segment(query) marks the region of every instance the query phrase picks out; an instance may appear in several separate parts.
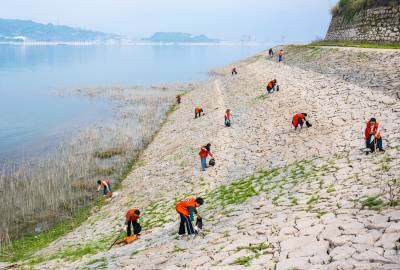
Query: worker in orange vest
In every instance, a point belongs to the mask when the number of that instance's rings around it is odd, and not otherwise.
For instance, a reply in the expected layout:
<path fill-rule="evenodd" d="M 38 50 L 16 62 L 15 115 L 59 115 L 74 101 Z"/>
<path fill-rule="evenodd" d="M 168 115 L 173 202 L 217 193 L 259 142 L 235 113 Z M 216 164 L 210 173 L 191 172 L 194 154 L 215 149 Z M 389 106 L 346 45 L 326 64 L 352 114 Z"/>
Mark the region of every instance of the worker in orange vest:
<path fill-rule="evenodd" d="M 109 179 L 102 179 L 104 180 L 98 180 L 97 182 L 98 186 L 98 190 L 99 192 L 102 188 L 103 190 L 103 195 L 108 195 L 111 191 L 111 180 Z"/>
<path fill-rule="evenodd" d="M 180 104 L 181 102 L 181 95 L 177 95 L 176 98 L 177 104 Z"/>
<path fill-rule="evenodd" d="M 197 118 L 201 116 L 203 114 L 204 116 L 204 112 L 202 108 L 203 107 L 198 106 L 196 107 L 195 108 L 195 118 Z"/>
<path fill-rule="evenodd" d="M 299 113 L 294 115 L 292 121 L 292 125 L 294 126 L 295 130 L 299 127 L 302 128 L 304 124 L 304 122 L 306 123 L 307 127 L 311 127 L 312 125 L 306 120 L 307 114 L 308 113 Z"/>
<path fill-rule="evenodd" d="M 176 210 L 180 216 L 180 222 L 178 234 L 180 235 L 184 235 L 186 230 L 188 235 L 194 235 L 195 231 L 193 227 L 192 222 L 194 219 L 193 213 L 197 213 L 195 214 L 200 218 L 201 218 L 197 212 L 196 208 L 204 204 L 204 199 L 200 197 L 194 198 L 195 197 L 181 201 L 176 204 Z"/>
<path fill-rule="evenodd" d="M 278 62 L 284 61 L 283 60 L 283 58 L 284 52 L 282 48 L 280 51 L 279 49 L 278 56 Z"/>
<path fill-rule="evenodd" d="M 278 80 L 274 79 L 270 81 L 269 82 L 267 85 L 265 94 L 269 93 L 273 93 L 275 91 L 279 91 L 279 86 L 277 85 L 277 81 Z"/>
<path fill-rule="evenodd" d="M 137 208 L 133 208 L 129 210 L 128 210 L 126 214 L 125 215 L 125 225 L 127 225 L 127 236 L 131 236 L 132 233 L 131 228 L 132 226 L 134 235 L 140 235 L 141 230 L 141 226 L 138 221 L 139 218 L 141 213 L 140 214 L 140 210 Z"/>
<path fill-rule="evenodd" d="M 365 128 L 364 135 L 365 135 L 366 147 L 371 149 L 372 152 L 376 151 L 375 150 L 375 141 L 377 145 L 377 146 L 380 151 L 384 151 L 383 146 L 382 138 L 380 130 L 379 125 L 375 118 L 371 118 L 367 123 Z"/>
<path fill-rule="evenodd" d="M 226 127 L 230 127 L 231 126 L 232 116 L 232 112 L 231 114 L 230 109 L 228 109 L 225 111 L 224 118 L 224 122 Z"/>
<path fill-rule="evenodd" d="M 199 154 L 201 161 L 201 165 L 202 171 L 206 171 L 205 170 L 207 166 L 207 157 L 209 156 L 213 158 L 213 154 L 210 149 L 211 148 L 211 144 L 209 143 L 205 146 L 201 147 L 200 152 L 199 150 Z"/>

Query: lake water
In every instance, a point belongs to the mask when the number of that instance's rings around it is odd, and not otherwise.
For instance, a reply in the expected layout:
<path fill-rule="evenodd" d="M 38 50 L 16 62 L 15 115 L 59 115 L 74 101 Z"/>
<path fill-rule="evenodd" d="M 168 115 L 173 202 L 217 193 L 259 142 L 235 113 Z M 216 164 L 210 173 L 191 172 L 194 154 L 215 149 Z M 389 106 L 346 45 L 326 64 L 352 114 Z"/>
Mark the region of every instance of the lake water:
<path fill-rule="evenodd" d="M 81 46 L 59 45 L 36 46 L 10 45 L 0 45 L 0 161 L 23 156 L 30 156 L 46 150 L 62 135 L 68 134 L 82 126 L 108 114 L 109 106 L 106 102 L 82 97 L 62 97 L 53 93 L 61 90 L 72 89 L 80 87 L 145 85 L 162 83 L 183 82 L 206 79 L 208 71 L 213 68 L 225 65 L 264 50 L 267 46 L 213 45 L 172 45 L 168 46 L 154 45 L 101 45 Z"/>

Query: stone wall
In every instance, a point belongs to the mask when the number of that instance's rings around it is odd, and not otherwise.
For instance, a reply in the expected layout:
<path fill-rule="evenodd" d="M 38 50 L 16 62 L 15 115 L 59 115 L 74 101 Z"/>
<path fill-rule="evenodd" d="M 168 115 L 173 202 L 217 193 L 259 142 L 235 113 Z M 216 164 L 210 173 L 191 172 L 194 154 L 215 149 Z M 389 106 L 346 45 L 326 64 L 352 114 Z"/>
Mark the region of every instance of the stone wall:
<path fill-rule="evenodd" d="M 325 40 L 338 41 L 358 41 L 373 42 L 396 43 L 400 42 L 400 6 L 394 7 L 377 7 L 364 10 L 356 14 L 350 21 L 341 15 L 335 16 L 333 17 L 325 39 Z"/>

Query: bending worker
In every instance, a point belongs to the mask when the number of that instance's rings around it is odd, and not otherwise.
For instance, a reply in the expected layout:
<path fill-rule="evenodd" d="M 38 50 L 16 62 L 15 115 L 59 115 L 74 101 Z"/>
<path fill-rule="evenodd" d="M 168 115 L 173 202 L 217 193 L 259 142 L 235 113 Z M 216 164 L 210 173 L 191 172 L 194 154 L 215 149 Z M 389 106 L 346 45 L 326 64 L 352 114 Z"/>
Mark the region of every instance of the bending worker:
<path fill-rule="evenodd" d="M 197 212 L 196 208 L 202 205 L 203 205 L 204 201 L 203 198 L 199 197 L 195 198 L 194 197 L 182 201 L 176 204 L 176 210 L 180 216 L 180 222 L 178 234 L 180 235 L 184 235 L 186 230 L 188 235 L 194 235 L 195 231 L 193 227 L 192 222 L 194 220 L 193 213 L 197 213 L 195 214 L 200 218 L 201 218 Z"/>
<path fill-rule="evenodd" d="M 98 180 L 97 182 L 98 186 L 98 190 L 99 192 L 102 188 L 103 190 L 103 195 L 108 195 L 111 191 L 111 180 L 109 179 L 102 179 L 104 180 Z"/>
<path fill-rule="evenodd" d="M 203 107 L 198 106 L 196 107 L 195 108 L 195 118 L 197 118 L 201 116 L 203 114 L 204 116 L 204 112 L 202 108 Z"/>
<path fill-rule="evenodd" d="M 132 226 L 133 228 L 133 234 L 136 235 L 140 235 L 141 230 L 141 226 L 138 221 L 139 218 L 141 213 L 140 214 L 140 210 L 137 208 L 133 208 L 129 210 L 128 210 L 125 216 L 125 225 L 127 225 L 127 236 L 131 236 L 132 233 L 131 228 Z"/>
<path fill-rule="evenodd" d="M 280 51 L 279 49 L 278 56 L 278 62 L 284 61 L 283 60 L 283 58 L 284 52 L 282 48 Z"/>
<path fill-rule="evenodd" d="M 231 114 L 230 109 L 228 109 L 225 111 L 224 118 L 224 122 L 226 127 L 230 127 L 231 126 L 232 116 L 232 112 Z"/>
<path fill-rule="evenodd" d="M 275 79 L 272 80 L 268 82 L 270 83 L 267 84 L 266 93 L 272 93 L 276 91 L 279 91 L 279 86 L 277 84 L 277 80 Z"/>
<path fill-rule="evenodd" d="M 207 157 L 209 156 L 213 158 L 213 155 L 210 149 L 211 148 L 211 144 L 209 143 L 205 146 L 201 147 L 200 152 L 199 150 L 199 154 L 201 161 L 201 165 L 202 171 L 206 171 L 205 170 L 207 166 Z"/>
<path fill-rule="evenodd" d="M 311 127 L 311 124 L 306 120 L 307 114 L 308 113 L 299 113 L 294 115 L 292 120 L 292 124 L 294 127 L 296 131 L 299 126 L 302 129 L 305 121 L 307 125 L 307 127 Z"/>
<path fill-rule="evenodd" d="M 234 67 L 231 72 L 232 75 L 237 75 L 238 73 L 236 67 Z"/>
<path fill-rule="evenodd" d="M 373 153 L 375 149 L 375 143 L 378 145 L 376 145 L 380 151 L 384 151 L 383 146 L 382 137 L 380 131 L 379 124 L 376 120 L 375 118 L 371 118 L 367 123 L 366 126 L 365 131 L 364 131 L 366 143 L 366 147 L 371 149 Z M 375 139 L 373 141 L 372 137 L 373 138 Z"/>

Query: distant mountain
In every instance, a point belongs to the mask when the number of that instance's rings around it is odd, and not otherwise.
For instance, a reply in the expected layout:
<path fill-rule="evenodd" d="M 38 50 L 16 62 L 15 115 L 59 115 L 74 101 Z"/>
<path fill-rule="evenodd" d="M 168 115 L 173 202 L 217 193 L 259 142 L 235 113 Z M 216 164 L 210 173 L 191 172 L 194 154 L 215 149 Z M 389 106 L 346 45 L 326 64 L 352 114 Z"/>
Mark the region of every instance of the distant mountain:
<path fill-rule="evenodd" d="M 212 43 L 219 42 L 219 40 L 217 39 L 211 39 L 204 35 L 200 35 L 196 36 L 188 33 L 172 32 L 155 32 L 150 38 L 146 38 L 142 40 L 157 42 L 180 42 L 201 43 Z"/>
<path fill-rule="evenodd" d="M 122 38 L 118 35 L 79 29 L 62 25 L 54 25 L 50 23 L 46 24 L 37 23 L 29 20 L 0 19 L 0 41 L 12 41 L 16 42 L 21 41 L 62 41 L 66 42 L 79 41 L 89 41 L 115 39 Z"/>

